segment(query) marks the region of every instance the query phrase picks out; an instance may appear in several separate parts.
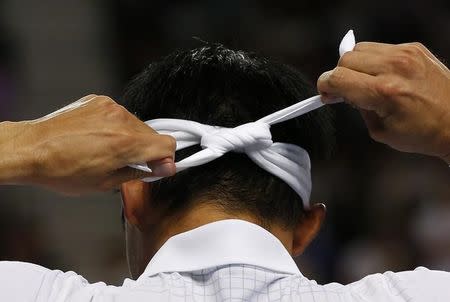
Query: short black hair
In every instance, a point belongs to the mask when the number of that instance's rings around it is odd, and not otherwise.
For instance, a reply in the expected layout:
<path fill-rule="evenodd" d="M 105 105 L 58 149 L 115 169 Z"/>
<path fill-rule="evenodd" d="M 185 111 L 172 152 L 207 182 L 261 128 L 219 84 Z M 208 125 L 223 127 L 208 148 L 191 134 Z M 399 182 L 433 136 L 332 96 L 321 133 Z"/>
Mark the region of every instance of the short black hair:
<path fill-rule="evenodd" d="M 313 95 L 315 91 L 300 72 L 289 66 L 248 52 L 231 50 L 219 44 L 207 44 L 198 48 L 175 52 L 150 65 L 130 82 L 123 97 L 123 105 L 143 121 L 158 118 L 174 118 L 191 120 L 206 124 L 227 127 L 234 127 L 260 118 Z M 228 213 L 242 212 L 255 216 L 261 224 L 268 225 L 275 222 L 287 227 L 293 227 L 304 213 L 301 198 L 283 181 L 257 166 L 244 154 L 231 152 L 218 159 L 202 166 L 191 168 L 154 183 L 152 187 L 152 200 L 170 205 L 168 213 L 172 214 L 201 201 L 213 203 Z M 271 130 L 274 142 L 284 142 L 296 144 L 306 149 L 312 158 L 323 158 L 328 156 L 335 145 L 333 115 L 329 108 L 322 108 L 295 119 L 272 126 Z M 201 149 L 198 145 L 176 152 L 176 160 L 178 161 Z"/>

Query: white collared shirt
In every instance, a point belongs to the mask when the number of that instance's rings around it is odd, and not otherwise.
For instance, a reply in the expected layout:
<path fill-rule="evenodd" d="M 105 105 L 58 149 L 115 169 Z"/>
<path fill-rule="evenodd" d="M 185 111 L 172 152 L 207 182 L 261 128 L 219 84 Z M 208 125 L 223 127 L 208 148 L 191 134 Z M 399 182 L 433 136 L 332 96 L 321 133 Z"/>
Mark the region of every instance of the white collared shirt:
<path fill-rule="evenodd" d="M 322 285 L 303 277 L 290 255 L 278 239 L 260 226 L 241 220 L 221 220 L 174 236 L 165 243 L 151 260 L 143 274 L 135 281 L 127 278 L 121 287 L 108 286 L 103 283 L 90 284 L 82 277 L 72 272 L 53 271 L 33 264 L 17 262 L 0 262 L 0 301 L 34 301 L 38 302 L 51 301 L 97 302 L 120 301 L 307 301 L 321 302 L 382 301 L 426 301 L 450 301 L 450 273 L 419 268 L 413 271 L 370 275 L 359 281 L 345 286 L 337 283 Z"/>

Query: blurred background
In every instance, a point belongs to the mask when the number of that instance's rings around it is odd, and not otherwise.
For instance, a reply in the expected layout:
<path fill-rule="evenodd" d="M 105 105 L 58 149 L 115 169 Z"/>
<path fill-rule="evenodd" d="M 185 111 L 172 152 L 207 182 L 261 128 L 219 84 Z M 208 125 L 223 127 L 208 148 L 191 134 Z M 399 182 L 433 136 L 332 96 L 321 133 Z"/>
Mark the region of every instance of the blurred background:
<path fill-rule="evenodd" d="M 176 49 L 194 47 L 201 44 L 195 37 L 212 42 L 220 42 L 233 48 L 255 51 L 293 65 L 304 73 L 313 83 L 321 73 L 334 67 L 338 59 L 337 49 L 340 40 L 348 29 L 353 28 L 359 41 L 380 41 L 390 43 L 421 41 L 446 63 L 450 54 L 450 6 L 448 1 L 411 1 L 397 2 L 390 0 L 366 1 L 349 0 L 335 1 L 237 1 L 144 1 L 132 0 L 62 1 L 0 0 L 0 120 L 20 120 L 37 118 L 89 93 L 106 94 L 118 100 L 127 81 L 147 64 Z M 328 220 L 320 235 L 305 254 L 297 259 L 300 269 L 305 275 L 322 283 L 334 281 L 349 283 L 371 273 L 413 269 L 419 265 L 450 271 L 450 169 L 437 159 L 411 154 L 403 154 L 371 141 L 357 112 L 342 105 L 334 105 L 337 115 L 339 149 L 333 160 L 313 162 L 313 200 L 326 202 L 328 209 Z M 36 188 L 24 187 L 0 187 L 0 259 L 30 261 L 53 269 L 74 270 L 92 282 L 101 280 L 118 285 L 128 276 L 120 218 L 120 197 L 114 193 L 99 194 L 82 198 L 68 198 Z"/>

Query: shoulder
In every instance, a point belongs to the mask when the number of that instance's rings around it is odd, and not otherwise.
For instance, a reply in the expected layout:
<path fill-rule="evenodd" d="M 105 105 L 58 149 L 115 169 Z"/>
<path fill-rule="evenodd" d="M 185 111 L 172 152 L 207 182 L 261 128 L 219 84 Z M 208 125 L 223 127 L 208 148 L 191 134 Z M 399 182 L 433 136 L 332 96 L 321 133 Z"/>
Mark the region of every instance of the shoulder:
<path fill-rule="evenodd" d="M 115 286 L 107 285 L 102 282 L 90 283 L 82 276 L 72 271 L 66 272 L 59 270 L 51 270 L 35 264 L 20 262 L 4 261 L 0 261 L 0 301 L 19 301 L 23 302 L 28 301 L 64 301 L 83 302 L 92 301 L 98 299 L 102 301 L 142 301 L 150 299 L 154 301 L 166 301 L 168 290 L 164 290 L 159 275 L 152 279 L 152 283 L 150 287 L 148 283 L 137 282 L 126 278 L 122 286 Z"/>
<path fill-rule="evenodd" d="M 450 301 L 450 273 L 442 271 L 430 270 L 423 267 L 419 267 L 412 271 L 394 272 L 389 271 L 382 274 L 376 274 L 370 275 L 358 281 L 345 286 L 348 291 L 353 295 L 373 301 L 379 301 L 375 299 L 397 298 L 401 301 L 408 301 L 412 299 L 419 301 Z"/>
<path fill-rule="evenodd" d="M 436 271 L 420 267 L 412 271 L 396 272 L 388 272 L 369 275 L 362 279 L 347 285 L 337 283 L 333 283 L 322 285 L 313 280 L 309 280 L 302 276 L 291 276 L 276 280 L 279 283 L 283 283 L 281 287 L 286 294 L 296 297 L 301 297 L 307 300 L 316 301 L 365 301 L 369 302 L 374 301 L 438 301 L 446 302 L 450 301 L 450 273 L 442 271 Z"/>
<path fill-rule="evenodd" d="M 79 293 L 88 294 L 85 289 L 89 289 L 89 292 L 93 292 L 97 289 L 104 287 L 104 283 L 98 283 L 90 285 L 83 277 L 73 272 L 63 272 L 59 270 L 51 270 L 35 264 L 22 262 L 4 261 L 0 261 L 0 301 L 41 301 L 66 300 L 69 296 L 76 295 Z"/>
<path fill-rule="evenodd" d="M 21 300 L 26 301 L 30 300 L 37 295 L 48 270 L 40 266 L 30 263 L 7 261 L 0 261 L 0 300 L 5 302 L 8 298 L 13 301 L 21 299 Z"/>

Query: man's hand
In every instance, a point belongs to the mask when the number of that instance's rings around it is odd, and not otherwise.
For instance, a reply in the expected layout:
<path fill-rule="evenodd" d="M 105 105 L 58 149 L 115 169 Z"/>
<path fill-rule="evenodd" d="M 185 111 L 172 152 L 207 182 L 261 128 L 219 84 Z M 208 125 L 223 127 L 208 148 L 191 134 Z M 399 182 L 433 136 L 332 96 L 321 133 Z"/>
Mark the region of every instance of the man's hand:
<path fill-rule="evenodd" d="M 353 51 L 345 53 L 334 70 L 324 73 L 319 79 L 317 85 L 325 103 L 330 101 L 332 97 L 343 97 L 345 101 L 355 107 L 361 112 L 372 138 L 401 151 L 421 153 L 440 157 L 450 163 L 450 70 L 436 58 L 429 50 L 419 43 L 415 43 L 395 45 L 367 42 L 357 43 Z"/>
<path fill-rule="evenodd" d="M 150 176 L 168 176 L 176 173 L 173 161 L 176 143 L 172 137 L 158 134 L 152 129 L 122 107 L 106 96 L 89 95 L 55 112 L 37 120 L 14 123 L 0 123 L 0 183 L 23 183 L 41 185 L 66 194 L 77 195 L 85 192 L 110 190 L 127 181 Z M 126 166 L 127 164 L 148 162 L 153 171 L 152 175 Z"/>

